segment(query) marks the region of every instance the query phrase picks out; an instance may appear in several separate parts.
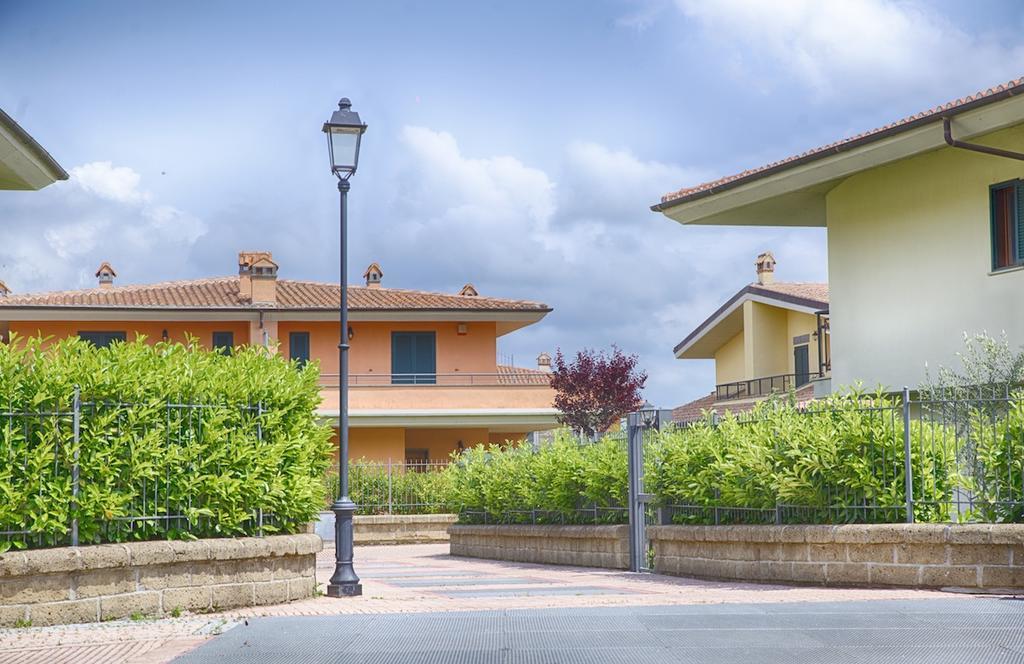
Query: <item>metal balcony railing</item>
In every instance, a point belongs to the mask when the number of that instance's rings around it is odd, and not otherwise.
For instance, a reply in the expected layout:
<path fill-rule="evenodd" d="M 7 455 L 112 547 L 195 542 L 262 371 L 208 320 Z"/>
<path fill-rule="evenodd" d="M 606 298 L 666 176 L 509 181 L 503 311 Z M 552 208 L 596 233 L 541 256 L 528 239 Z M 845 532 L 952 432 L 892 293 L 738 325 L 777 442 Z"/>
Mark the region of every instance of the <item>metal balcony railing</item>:
<path fill-rule="evenodd" d="M 810 382 L 813 374 L 808 373 L 804 374 L 782 374 L 716 385 L 716 401 L 747 398 L 755 398 L 777 393 L 785 392 L 791 389 L 799 388 Z"/>
<path fill-rule="evenodd" d="M 359 373 L 349 374 L 349 385 L 353 387 L 421 386 L 486 387 L 533 386 L 545 387 L 550 384 L 550 375 L 543 372 L 527 370 L 512 370 L 503 372 L 489 373 L 463 372 L 445 373 L 406 373 L 402 374 L 370 373 Z M 321 387 L 339 387 L 339 374 L 321 374 Z"/>

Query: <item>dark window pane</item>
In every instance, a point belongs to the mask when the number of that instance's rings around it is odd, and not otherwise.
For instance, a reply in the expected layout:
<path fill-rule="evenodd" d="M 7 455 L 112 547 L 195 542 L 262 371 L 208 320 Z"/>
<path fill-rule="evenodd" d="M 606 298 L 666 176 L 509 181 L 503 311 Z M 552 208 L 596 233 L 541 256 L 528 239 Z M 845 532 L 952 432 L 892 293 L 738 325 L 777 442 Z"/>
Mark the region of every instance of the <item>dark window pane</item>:
<path fill-rule="evenodd" d="M 213 349 L 221 352 L 230 356 L 234 345 L 233 338 L 233 332 L 229 331 L 224 332 L 213 332 L 212 345 Z"/>
<path fill-rule="evenodd" d="M 78 335 L 80 339 L 87 341 L 100 348 L 104 348 L 109 346 L 116 341 L 122 342 L 126 341 L 126 332 L 106 332 L 80 331 Z"/>
<path fill-rule="evenodd" d="M 992 217 L 993 265 L 994 269 L 1009 267 L 1016 263 L 1014 248 L 1014 236 L 1016 221 L 1016 187 L 1011 185 L 994 189 L 992 193 Z"/>
<path fill-rule="evenodd" d="M 289 336 L 289 359 L 298 361 L 300 367 L 305 365 L 310 360 L 310 340 L 308 332 L 291 332 Z"/>

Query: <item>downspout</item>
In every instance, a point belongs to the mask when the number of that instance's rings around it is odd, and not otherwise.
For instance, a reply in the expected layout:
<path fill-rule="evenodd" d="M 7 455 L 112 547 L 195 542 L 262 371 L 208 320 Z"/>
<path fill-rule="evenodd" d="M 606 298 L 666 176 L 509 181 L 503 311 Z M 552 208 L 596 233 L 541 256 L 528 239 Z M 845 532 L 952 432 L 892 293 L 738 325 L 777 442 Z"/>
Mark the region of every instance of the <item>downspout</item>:
<path fill-rule="evenodd" d="M 951 147 L 963 149 L 1006 158 L 1024 161 L 1024 153 L 1016 152 L 988 146 L 960 141 L 953 138 L 952 133 L 950 117 L 943 117 L 943 124 L 945 143 Z"/>
<path fill-rule="evenodd" d="M 269 347 L 269 341 L 268 334 L 264 327 L 264 312 L 260 309 L 259 314 L 258 325 L 260 331 L 261 329 L 262 343 L 263 347 L 265 348 Z"/>

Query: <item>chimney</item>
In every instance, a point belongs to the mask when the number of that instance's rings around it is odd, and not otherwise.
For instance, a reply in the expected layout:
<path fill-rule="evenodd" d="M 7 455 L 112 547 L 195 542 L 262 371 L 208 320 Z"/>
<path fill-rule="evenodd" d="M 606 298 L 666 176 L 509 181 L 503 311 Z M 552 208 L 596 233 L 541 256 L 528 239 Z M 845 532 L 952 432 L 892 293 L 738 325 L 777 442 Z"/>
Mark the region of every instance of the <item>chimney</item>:
<path fill-rule="evenodd" d="M 367 288 L 377 288 L 381 287 L 381 282 L 383 274 L 382 270 L 379 264 L 375 262 L 372 262 L 365 271 L 363 276 L 364 276 Z"/>
<path fill-rule="evenodd" d="M 542 352 L 537 358 L 537 364 L 538 370 L 546 372 L 551 372 L 551 357 L 547 352 Z"/>
<path fill-rule="evenodd" d="M 776 262 L 773 255 L 770 251 L 766 251 L 758 255 L 755 263 L 757 276 L 757 283 L 761 285 L 766 285 L 774 283 L 774 273 Z"/>
<path fill-rule="evenodd" d="M 10 290 L 4 282 L 0 279 L 0 297 L 7 297 L 10 292 Z"/>
<path fill-rule="evenodd" d="M 98 284 L 100 288 L 105 289 L 113 288 L 113 281 L 117 274 L 108 262 L 103 261 L 94 275 L 98 278 Z"/>
<path fill-rule="evenodd" d="M 273 261 L 271 252 L 240 252 L 238 256 L 239 278 L 239 293 L 241 298 L 255 304 L 276 305 L 276 292 L 278 265 Z"/>
<path fill-rule="evenodd" d="M 471 283 L 467 283 L 462 289 L 458 295 L 470 297 L 475 297 L 479 295 L 478 291 L 475 288 Z"/>

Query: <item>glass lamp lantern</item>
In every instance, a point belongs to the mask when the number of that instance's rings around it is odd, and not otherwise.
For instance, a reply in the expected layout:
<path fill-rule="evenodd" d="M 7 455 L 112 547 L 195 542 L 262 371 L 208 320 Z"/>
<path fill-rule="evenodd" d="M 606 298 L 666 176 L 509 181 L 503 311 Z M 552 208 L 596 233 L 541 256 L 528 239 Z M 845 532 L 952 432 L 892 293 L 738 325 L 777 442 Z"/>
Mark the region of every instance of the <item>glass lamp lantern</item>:
<path fill-rule="evenodd" d="M 338 105 L 338 110 L 333 112 L 331 119 L 323 125 L 323 131 L 327 136 L 332 171 L 339 179 L 347 180 L 355 173 L 358 166 L 359 153 L 362 134 L 366 131 L 367 126 L 361 122 L 358 113 L 351 110 L 351 101 L 347 98 L 342 98 Z"/>

